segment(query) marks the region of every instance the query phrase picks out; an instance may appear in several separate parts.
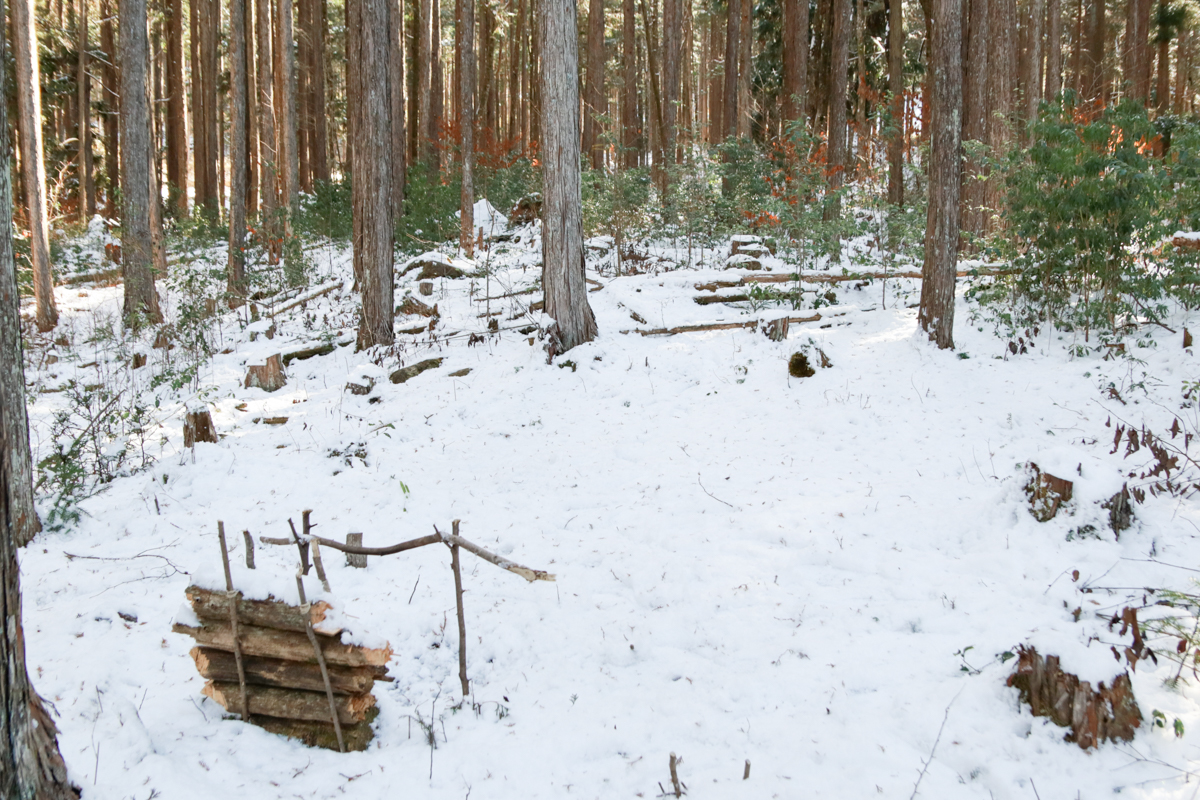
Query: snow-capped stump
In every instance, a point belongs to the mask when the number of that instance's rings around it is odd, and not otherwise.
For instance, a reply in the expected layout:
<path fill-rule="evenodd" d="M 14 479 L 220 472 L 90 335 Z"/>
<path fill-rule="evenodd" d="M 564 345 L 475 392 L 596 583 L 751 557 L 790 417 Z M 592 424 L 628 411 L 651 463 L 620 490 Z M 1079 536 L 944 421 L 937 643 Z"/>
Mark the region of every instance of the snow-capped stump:
<path fill-rule="evenodd" d="M 369 395 L 374 387 L 374 380 L 369 377 L 359 378 L 364 382 L 358 383 L 353 380 L 347 382 L 345 389 L 354 395 L 361 396 Z"/>
<path fill-rule="evenodd" d="M 1073 493 L 1073 482 L 1042 471 L 1035 463 L 1031 462 L 1027 465 L 1031 473 L 1031 479 L 1024 489 L 1029 499 L 1031 512 L 1038 521 L 1046 522 L 1055 517 L 1062 506 L 1071 501 Z"/>
<path fill-rule="evenodd" d="M 1018 650 L 1017 670 L 1007 679 L 1007 686 L 1019 688 L 1021 702 L 1029 704 L 1033 716 L 1049 717 L 1056 725 L 1072 729 L 1064 738 L 1086 750 L 1108 740 L 1131 741 L 1142 720 L 1142 715 L 1134 697 L 1128 673 L 1123 671 L 1107 683 L 1101 681 L 1094 690 L 1090 683 L 1062 671 L 1058 657 L 1053 655 L 1044 657 L 1034 649 L 1021 646 Z"/>
<path fill-rule="evenodd" d="M 262 319 L 252 323 L 246 327 L 249 337 L 249 341 L 253 342 L 257 340 L 259 336 L 264 336 L 268 339 L 273 339 L 276 333 L 276 326 L 273 320 L 267 319 Z"/>
<path fill-rule="evenodd" d="M 464 277 L 466 273 L 454 265 L 446 255 L 436 251 L 431 251 L 420 255 L 407 262 L 399 274 L 403 276 L 414 270 L 420 270 L 417 279 L 422 281 L 437 278 L 459 278 Z"/>
<path fill-rule="evenodd" d="M 765 324 L 763 328 L 763 332 L 770 341 L 778 342 L 785 341 L 788 335 L 790 325 L 790 321 L 788 317 L 782 317 L 770 321 Z"/>
<path fill-rule="evenodd" d="M 725 269 L 737 269 L 760 270 L 764 267 L 758 257 L 743 252 L 732 255 L 728 258 L 725 265 Z"/>
<path fill-rule="evenodd" d="M 135 370 L 145 366 L 147 362 L 147 358 L 145 354 L 139 352 L 132 355 L 131 368 Z"/>
<path fill-rule="evenodd" d="M 188 410 L 185 420 L 184 429 L 184 447 L 194 447 L 197 442 L 205 442 L 216 443 L 218 439 L 210 412 L 207 408 Z"/>
<path fill-rule="evenodd" d="M 412 365 L 398 369 L 390 375 L 390 379 L 393 384 L 398 384 L 403 383 L 430 369 L 436 368 L 441 366 L 443 358 L 436 358 L 434 359 L 427 359 Z"/>
<path fill-rule="evenodd" d="M 512 225 L 517 226 L 531 223 L 540 218 L 542 209 L 542 197 L 540 193 L 534 193 L 521 198 L 515 203 L 509 215 L 510 220 Z"/>
<path fill-rule="evenodd" d="M 1176 231 L 1172 237 L 1172 245 L 1178 248 L 1193 249 L 1200 249 L 1200 232 L 1196 232 Z"/>
<path fill-rule="evenodd" d="M 174 345 L 171 342 L 171 330 L 169 325 L 162 325 L 157 332 L 152 347 L 154 349 L 173 349 Z"/>
<path fill-rule="evenodd" d="M 755 235 L 745 234 L 731 236 L 730 251 L 730 257 L 742 254 L 747 254 L 753 256 L 759 256 L 768 254 L 770 250 L 763 242 L 762 237 Z"/>
<path fill-rule="evenodd" d="M 1132 527 L 1133 513 L 1130 492 L 1125 484 L 1123 488 L 1100 506 L 1109 512 L 1109 525 L 1118 539 L 1121 532 Z"/>
<path fill-rule="evenodd" d="M 436 304 L 432 307 L 409 295 L 407 295 L 396 309 L 396 314 L 413 316 L 432 317 L 438 315 L 438 309 Z"/>
<path fill-rule="evenodd" d="M 286 385 L 286 376 L 284 372 L 281 354 L 276 354 L 269 357 L 264 365 L 248 365 L 244 383 L 244 388 L 260 388 L 268 392 L 274 392 Z"/>
<path fill-rule="evenodd" d="M 432 296 L 434 289 L 432 281 L 421 281 L 419 284 L 419 293 L 423 296 Z"/>

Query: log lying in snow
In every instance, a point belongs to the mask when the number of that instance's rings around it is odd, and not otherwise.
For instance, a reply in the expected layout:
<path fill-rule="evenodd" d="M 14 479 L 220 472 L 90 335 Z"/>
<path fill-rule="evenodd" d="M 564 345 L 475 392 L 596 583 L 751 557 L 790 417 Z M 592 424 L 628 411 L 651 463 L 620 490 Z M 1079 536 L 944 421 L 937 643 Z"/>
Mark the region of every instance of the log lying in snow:
<path fill-rule="evenodd" d="M 245 625 L 240 627 L 239 641 L 244 655 L 281 659 L 306 663 L 317 663 L 313 647 L 306 635 L 290 631 Z M 331 637 L 318 635 L 323 655 L 328 664 L 353 667 L 384 666 L 393 654 L 390 646 L 376 649 L 344 644 Z M 234 650 L 233 638 L 228 623 L 223 625 L 213 621 L 207 621 L 198 627 L 176 622 L 171 629 L 175 632 L 191 636 L 198 644 L 230 652 Z"/>
<path fill-rule="evenodd" d="M 245 656 L 243 662 L 247 684 L 296 689 L 324 693 L 325 687 L 318 665 L 268 658 Z M 239 679 L 234 654 L 212 648 L 194 647 L 190 653 L 201 676 L 212 681 L 236 684 Z M 328 670 L 332 688 L 335 694 L 358 695 L 371 691 L 374 681 L 381 677 L 376 667 L 344 667 L 329 665 Z M 329 719 L 328 706 L 326 702 L 324 721 Z"/>
<path fill-rule="evenodd" d="M 857 273 L 839 275 L 816 273 L 809 273 L 798 276 L 794 273 L 782 274 L 748 275 L 736 281 L 719 281 L 695 284 L 694 288 L 699 291 L 715 291 L 722 288 L 732 288 L 754 283 L 784 283 L 797 281 L 815 283 L 832 283 L 851 282 L 872 279 L 895 279 L 902 278 L 919 279 L 923 277 L 920 272 L 911 271 L 907 272 L 891 272 Z M 1009 275 L 1016 274 L 1016 269 L 985 269 L 983 270 L 963 270 L 956 273 L 957 277 L 980 277 Z"/>
<path fill-rule="evenodd" d="M 295 739 L 308 746 L 319 747 L 335 751 L 339 749 L 334 727 L 328 722 L 305 721 L 258 716 L 252 720 L 255 724 L 269 732 Z M 347 752 L 364 751 L 374 736 L 369 723 L 378 715 L 378 708 L 368 709 L 364 722 L 352 725 L 342 725 L 341 731 Z"/>
<path fill-rule="evenodd" d="M 311 622 L 316 633 L 336 637 L 341 633 L 341 628 L 325 622 L 326 613 L 332 608 L 324 600 L 312 603 L 307 617 L 301 609 L 276 600 L 250 600 L 241 598 L 238 610 L 239 621 L 247 625 L 304 633 L 306 621 Z M 188 600 L 197 617 L 219 623 L 229 621 L 228 600 L 225 593 L 209 590 L 193 585 L 184 590 Z"/>
<path fill-rule="evenodd" d="M 328 699 L 324 691 L 314 692 L 251 685 L 246 687 L 250 715 L 258 714 L 292 720 L 328 721 L 331 717 Z M 370 693 L 354 695 L 337 695 L 335 699 L 339 722 L 350 725 L 364 722 L 367 710 L 375 706 L 375 697 Z M 238 683 L 215 682 L 209 681 L 201 691 L 204 695 L 214 700 L 228 711 L 237 711 L 240 706 L 240 691 Z"/>
<path fill-rule="evenodd" d="M 1061 670 L 1058 656 L 1044 657 L 1033 648 L 1020 647 L 1016 671 L 1007 679 L 1007 686 L 1019 688 L 1021 700 L 1029 704 L 1033 715 L 1048 717 L 1059 726 L 1070 727 L 1071 731 L 1065 738 L 1086 749 L 1107 740 L 1131 741 L 1141 723 L 1142 715 L 1134 697 L 1128 673 L 1121 673 L 1112 679 L 1108 688 L 1103 681 L 1093 690 L 1091 684 Z"/>
<path fill-rule="evenodd" d="M 276 308 L 271 308 L 268 313 L 272 316 L 277 315 L 329 293 L 339 288 L 343 285 L 341 281 L 337 281 L 317 288 L 299 297 Z"/>
<path fill-rule="evenodd" d="M 403 383 L 427 370 L 440 367 L 443 361 L 442 357 L 441 358 L 427 359 L 412 365 L 397 370 L 390 374 L 390 381 L 395 384 Z"/>
<path fill-rule="evenodd" d="M 648 330 L 624 330 L 620 333 L 638 333 L 643 336 L 668 335 L 691 332 L 699 332 L 756 328 L 763 322 L 756 319 L 750 321 L 735 323 L 714 323 L 680 326 L 672 328 L 664 328 Z M 810 317 L 788 317 L 788 324 L 794 324 L 818 321 L 822 319 L 821 314 L 816 314 Z"/>

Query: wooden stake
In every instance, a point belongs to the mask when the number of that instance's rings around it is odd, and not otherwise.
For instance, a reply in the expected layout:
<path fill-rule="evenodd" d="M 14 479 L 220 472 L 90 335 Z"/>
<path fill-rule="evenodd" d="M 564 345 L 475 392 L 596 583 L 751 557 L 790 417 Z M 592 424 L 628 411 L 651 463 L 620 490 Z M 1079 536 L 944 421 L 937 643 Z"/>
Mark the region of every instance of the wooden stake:
<path fill-rule="evenodd" d="M 238 602 L 241 593 L 234 591 L 223 521 L 218 521 L 218 534 L 221 554 L 225 576 L 235 660 L 237 668 L 241 703 L 241 719 L 246 722 L 250 722 L 249 708 L 243 657 L 239 637 Z"/>
<path fill-rule="evenodd" d="M 669 766 L 671 781 L 674 789 L 674 793 L 677 798 L 682 796 L 683 793 L 680 781 L 677 774 L 677 765 L 679 761 L 675 753 L 671 752 L 669 759 Z"/>
<path fill-rule="evenodd" d="M 464 700 L 470 692 L 466 671 L 466 642 L 465 619 L 463 601 L 463 595 L 458 544 L 450 544 L 452 560 L 452 567 L 455 583 L 459 639 L 459 675 Z M 460 520 L 454 520 L 451 526 L 456 539 Z"/>
<path fill-rule="evenodd" d="M 331 590 L 325 574 L 318 541 L 314 539 L 311 542 L 312 560 L 316 569 L 317 576 L 320 581 L 325 592 L 329 593 Z"/>
<path fill-rule="evenodd" d="M 292 532 L 293 540 L 299 551 L 302 574 L 307 575 L 310 569 L 309 556 L 309 543 L 306 539 L 302 541 L 296 531 L 293 521 L 289 518 L 288 522 Z"/>
<path fill-rule="evenodd" d="M 367 564 L 367 554 L 356 552 L 348 549 L 352 547 L 362 549 L 363 533 L 348 533 L 346 536 L 346 565 L 353 568 L 366 568 Z"/>
<path fill-rule="evenodd" d="M 743 777 L 743 780 L 747 780 L 750 776 L 751 763 L 749 759 L 746 759 Z"/>
<path fill-rule="evenodd" d="M 327 667 L 321 647 L 310 623 L 306 623 L 306 633 L 313 647 L 324 684 L 330 710 L 330 714 L 338 744 L 339 751 L 345 754 L 346 750 L 335 699 Z M 307 613 L 308 604 L 305 594 L 302 579 L 302 574 L 298 573 L 296 579 L 300 601 L 303 608 Z"/>
<path fill-rule="evenodd" d="M 253 537 L 248 530 L 244 530 L 243 534 L 246 552 L 245 559 L 247 568 L 252 570 L 255 569 L 255 564 L 254 541 Z"/>

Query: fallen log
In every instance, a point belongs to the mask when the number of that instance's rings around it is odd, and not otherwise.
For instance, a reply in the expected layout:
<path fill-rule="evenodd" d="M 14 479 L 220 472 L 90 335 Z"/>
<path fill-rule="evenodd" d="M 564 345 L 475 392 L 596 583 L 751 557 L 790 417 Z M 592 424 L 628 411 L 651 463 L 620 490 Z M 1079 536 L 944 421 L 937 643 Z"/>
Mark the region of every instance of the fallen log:
<path fill-rule="evenodd" d="M 330 709 L 325 691 L 316 692 L 261 686 L 247 686 L 247 698 L 250 715 L 258 714 L 292 720 L 325 721 L 330 720 Z M 375 706 L 375 697 L 368 693 L 355 695 L 337 695 L 335 701 L 339 721 L 349 725 L 364 722 L 367 710 Z M 212 699 L 228 711 L 236 710 L 240 701 L 240 689 L 236 683 L 218 682 L 209 681 L 202 690 L 203 694 Z"/>
<path fill-rule="evenodd" d="M 750 296 L 746 294 L 734 294 L 732 295 L 717 295 L 699 296 L 694 298 L 694 302 L 699 305 L 706 305 L 718 303 L 723 303 L 744 302 L 750 300 Z"/>
<path fill-rule="evenodd" d="M 915 271 L 895 272 L 852 273 L 839 275 L 816 273 L 803 274 L 798 276 L 794 273 L 782 274 L 747 275 L 736 281 L 718 281 L 694 284 L 694 288 L 699 291 L 715 291 L 722 288 L 733 288 L 754 283 L 782 283 L 798 281 L 816 283 L 834 283 L 849 282 L 873 279 L 896 279 L 900 278 L 921 279 L 923 273 Z M 979 277 L 1000 276 L 1017 274 L 1018 270 L 1012 269 L 988 269 L 986 270 L 961 270 L 956 273 L 956 277 Z"/>
<path fill-rule="evenodd" d="M 334 727 L 328 722 L 306 721 L 261 716 L 253 718 L 253 723 L 269 732 L 295 739 L 308 746 L 338 751 L 339 746 Z M 378 709 L 373 707 L 367 713 L 364 722 L 352 725 L 342 725 L 341 731 L 346 751 L 364 751 L 373 739 L 373 732 L 370 726 L 371 721 L 378 715 Z"/>
<path fill-rule="evenodd" d="M 244 655 L 281 659 L 316 664 L 314 649 L 306 635 L 290 631 L 247 625 L 240 627 L 240 644 Z M 371 648 L 344 644 L 330 636 L 318 636 L 324 658 L 330 664 L 353 667 L 386 665 L 392 654 L 390 646 Z M 200 645 L 230 652 L 234 651 L 234 642 L 229 625 L 210 620 L 197 627 L 178 622 L 172 625 L 172 631 L 190 636 Z"/>
<path fill-rule="evenodd" d="M 341 287 L 343 282 L 339 281 L 318 288 L 291 301 L 277 308 L 270 309 L 267 313 L 271 316 L 277 315 L 329 293 Z"/>
<path fill-rule="evenodd" d="M 271 658 L 247 656 L 243 660 L 247 684 L 319 692 L 324 693 L 324 682 L 318 666 Z M 193 647 L 190 653 L 201 676 L 211 681 L 233 683 L 238 679 L 234 654 L 212 648 Z M 378 677 L 377 669 L 372 667 L 346 667 L 330 665 L 328 669 L 334 694 L 357 695 L 371 691 L 374 682 Z M 323 719 L 329 719 L 327 709 Z"/>
<path fill-rule="evenodd" d="M 443 358 L 436 358 L 432 359 L 427 359 L 412 365 L 397 370 L 390 374 L 390 379 L 393 384 L 398 384 L 403 383 L 413 378 L 427 370 L 439 367 L 442 364 Z"/>
<path fill-rule="evenodd" d="M 679 326 L 672 328 L 664 328 L 648 330 L 622 330 L 622 334 L 638 333 L 643 336 L 664 335 L 675 335 L 681 333 L 757 328 L 762 322 L 756 319 L 745 322 L 735 323 L 715 323 Z M 791 317 L 787 318 L 789 324 L 795 324 L 822 320 L 821 314 L 816 314 L 810 317 Z"/>
<path fill-rule="evenodd" d="M 238 610 L 239 620 L 247 625 L 304 633 L 306 621 L 311 622 L 315 631 L 323 635 L 337 637 L 343 629 L 325 622 L 326 614 L 331 607 L 326 601 L 313 602 L 307 615 L 301 609 L 273 599 L 263 600 L 249 600 L 242 597 Z M 192 585 L 186 588 L 185 592 L 192 609 L 201 620 L 223 621 L 228 619 L 228 601 L 225 593 L 211 590 Z"/>
<path fill-rule="evenodd" d="M 291 351 L 282 354 L 283 365 L 288 366 L 292 360 L 306 360 L 318 356 L 330 354 L 338 347 L 350 343 L 348 342 L 326 342 Z"/>

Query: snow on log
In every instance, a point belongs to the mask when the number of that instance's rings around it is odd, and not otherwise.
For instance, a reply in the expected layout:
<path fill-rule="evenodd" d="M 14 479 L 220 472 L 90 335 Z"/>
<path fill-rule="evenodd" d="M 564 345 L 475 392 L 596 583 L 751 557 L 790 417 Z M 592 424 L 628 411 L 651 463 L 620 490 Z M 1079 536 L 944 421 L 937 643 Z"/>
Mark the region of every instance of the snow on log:
<path fill-rule="evenodd" d="M 245 655 L 273 658 L 309 663 L 317 663 L 313 646 L 305 634 L 262 627 L 245 625 L 240 627 L 239 638 L 242 651 Z M 344 644 L 329 636 L 317 636 L 323 655 L 328 664 L 354 667 L 386 665 L 392 654 L 391 647 L 371 648 Z M 234 650 L 233 637 L 228 623 L 222 624 L 214 620 L 205 622 L 199 627 L 177 622 L 171 627 L 174 632 L 191 636 L 198 644 L 230 652 Z"/>
<path fill-rule="evenodd" d="M 322 693 L 324 698 L 324 682 L 318 665 L 263 657 L 246 656 L 243 660 L 246 680 L 248 684 L 297 689 Z M 234 655 L 225 651 L 203 647 L 193 647 L 190 652 L 200 675 L 208 680 L 236 684 L 239 679 Z M 374 681 L 381 677 L 380 670 L 370 667 L 346 667 L 331 665 L 327 668 L 334 694 L 357 695 L 371 691 Z M 327 703 L 322 720 L 329 720 Z"/>
<path fill-rule="evenodd" d="M 1031 479 L 1024 489 L 1029 498 L 1031 513 L 1039 522 L 1046 522 L 1055 517 L 1062 506 L 1071 501 L 1073 494 L 1073 482 L 1040 470 L 1036 463 L 1030 462 L 1028 466 L 1031 472 Z"/>
<path fill-rule="evenodd" d="M 317 601 L 311 604 L 307 613 L 303 609 L 275 600 L 253 600 L 242 598 L 239 602 L 238 613 L 239 621 L 247 625 L 295 632 L 304 634 L 306 621 L 311 623 L 315 632 L 323 635 L 336 637 L 342 632 L 341 627 L 325 623 L 326 616 L 331 607 L 326 601 Z M 229 618 L 228 599 L 225 592 L 215 591 L 192 585 L 184 591 L 192 609 L 198 618 L 218 622 L 227 622 Z"/>

